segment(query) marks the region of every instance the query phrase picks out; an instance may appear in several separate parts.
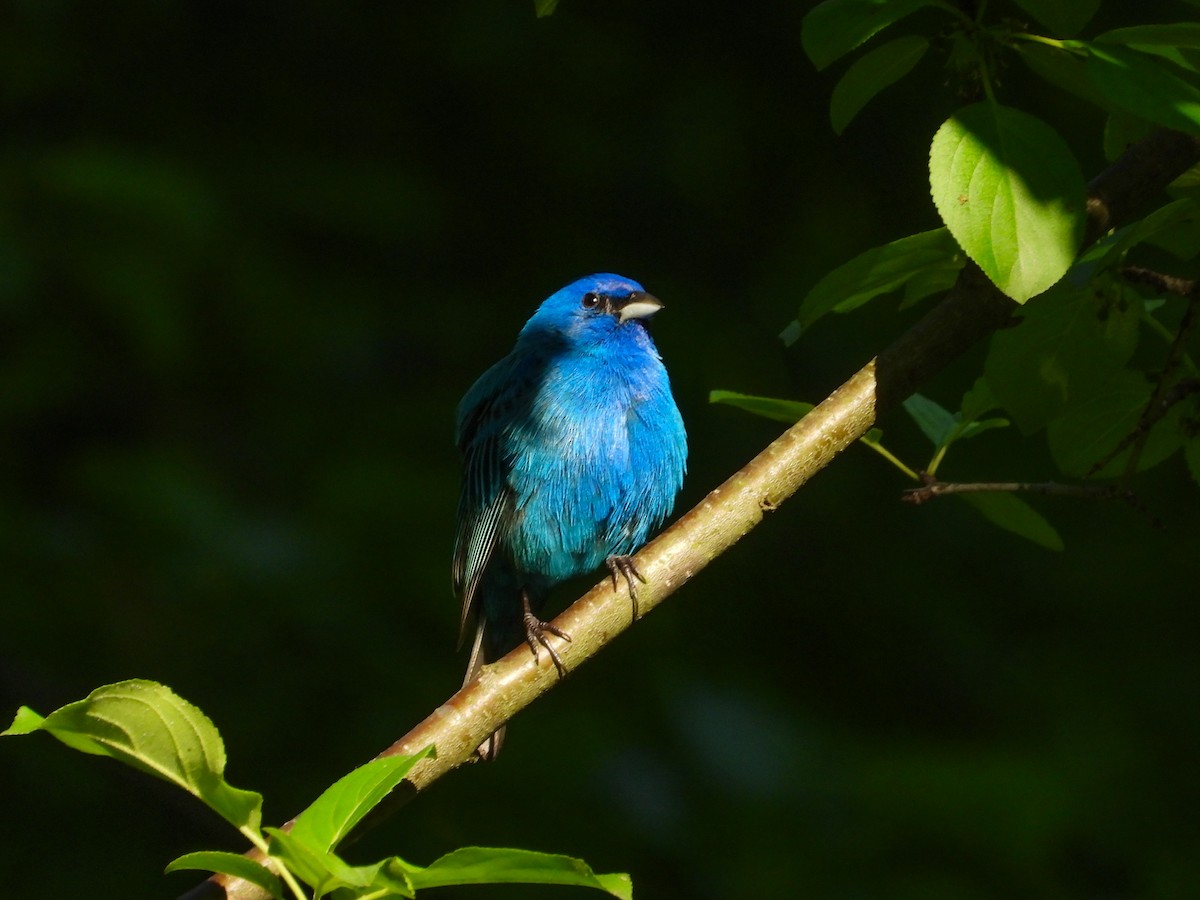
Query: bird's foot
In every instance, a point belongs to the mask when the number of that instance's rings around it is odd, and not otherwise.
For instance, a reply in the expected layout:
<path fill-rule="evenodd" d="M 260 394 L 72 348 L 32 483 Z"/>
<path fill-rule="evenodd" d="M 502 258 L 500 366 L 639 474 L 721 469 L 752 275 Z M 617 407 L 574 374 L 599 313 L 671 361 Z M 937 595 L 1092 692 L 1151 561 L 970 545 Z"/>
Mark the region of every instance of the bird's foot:
<path fill-rule="evenodd" d="M 522 599 L 524 608 L 523 619 L 525 631 L 525 638 L 535 658 L 535 663 L 540 663 L 539 646 L 545 649 L 549 655 L 560 677 L 565 677 L 566 671 L 560 657 L 548 640 L 547 634 L 552 634 L 567 642 L 572 640 L 568 633 L 547 622 L 543 622 L 532 612 L 527 598 L 523 595 Z"/>
<path fill-rule="evenodd" d="M 611 555 L 604 561 L 611 575 L 614 592 L 618 587 L 617 579 L 619 574 L 625 578 L 632 605 L 632 618 L 636 621 L 639 613 L 637 592 L 635 579 L 643 583 L 647 583 L 646 579 L 636 568 L 631 556 L 617 555 Z"/>

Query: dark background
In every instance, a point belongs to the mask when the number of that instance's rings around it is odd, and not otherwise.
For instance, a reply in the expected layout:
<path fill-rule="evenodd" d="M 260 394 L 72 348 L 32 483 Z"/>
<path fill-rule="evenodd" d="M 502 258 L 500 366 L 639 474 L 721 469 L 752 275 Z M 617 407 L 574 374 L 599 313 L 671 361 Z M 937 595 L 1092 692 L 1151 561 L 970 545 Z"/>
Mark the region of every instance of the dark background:
<path fill-rule="evenodd" d="M 836 139 L 828 127 L 827 99 L 845 63 L 816 74 L 799 47 L 804 5 L 566 0 L 552 19 L 535 20 L 532 2 L 274 4 L 10 0 L 0 19 L 0 713 L 26 703 L 44 713 L 119 678 L 152 677 L 200 705 L 224 732 L 232 784 L 265 792 L 269 823 L 289 818 L 334 779 L 399 737 L 458 687 L 466 655 L 453 653 L 458 611 L 448 580 L 459 463 L 452 442 L 454 404 L 549 292 L 589 271 L 632 275 L 667 302 L 654 328 L 692 439 L 684 510 L 766 444 L 781 426 L 706 403 L 711 388 L 818 400 L 916 319 L 890 302 L 821 323 L 789 351 L 776 338 L 818 276 L 863 249 L 937 224 L 923 170 L 929 137 L 958 100 L 937 51 Z M 903 478 L 867 450 L 854 447 L 779 512 L 587 667 L 516 720 L 501 761 L 452 774 L 348 854 L 357 862 L 395 852 L 421 864 L 461 844 L 507 845 L 580 855 L 601 871 L 631 871 L 640 897 L 1126 898 L 1194 896 L 1199 883 L 1196 491 L 1179 457 L 1147 474 L 1141 490 L 1165 531 L 1125 507 L 1033 500 L 1060 529 L 1068 551 L 1057 555 L 992 528 L 955 500 L 912 509 L 895 501 Z M 38 736 L 0 741 L 0 864 L 7 897 L 175 897 L 196 879 L 159 873 L 168 859 L 193 849 L 243 846 L 216 816 L 168 786 Z M 954 451 L 941 474 L 955 479 L 1054 478 L 1043 440 L 1006 430 Z M 1101 115 L 1039 85 L 1016 63 L 1002 79 L 1004 98 L 1057 124 L 1090 174 L 1100 170 Z M 928 461 L 926 441 L 901 414 L 883 421 L 887 444 L 916 467 Z M 926 389 L 952 409 L 980 367 L 981 348 Z M 1188 5 L 1144 4 L 1135 21 L 1188 19 Z M 558 897 L 580 892 L 476 888 L 452 896 Z M 1109 2 L 1092 32 L 1121 22 Z M 926 11 L 897 34 L 940 21 Z M 557 592 L 566 604 L 587 581 Z"/>

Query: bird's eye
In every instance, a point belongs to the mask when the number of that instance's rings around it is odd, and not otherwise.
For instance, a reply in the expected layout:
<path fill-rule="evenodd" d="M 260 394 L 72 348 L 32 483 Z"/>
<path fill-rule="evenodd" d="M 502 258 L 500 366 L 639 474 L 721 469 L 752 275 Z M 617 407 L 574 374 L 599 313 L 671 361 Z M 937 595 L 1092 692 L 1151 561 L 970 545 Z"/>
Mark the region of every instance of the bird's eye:
<path fill-rule="evenodd" d="M 590 309 L 595 307 L 599 301 L 599 296 L 594 292 L 589 292 L 584 294 L 581 301 L 584 308 Z"/>

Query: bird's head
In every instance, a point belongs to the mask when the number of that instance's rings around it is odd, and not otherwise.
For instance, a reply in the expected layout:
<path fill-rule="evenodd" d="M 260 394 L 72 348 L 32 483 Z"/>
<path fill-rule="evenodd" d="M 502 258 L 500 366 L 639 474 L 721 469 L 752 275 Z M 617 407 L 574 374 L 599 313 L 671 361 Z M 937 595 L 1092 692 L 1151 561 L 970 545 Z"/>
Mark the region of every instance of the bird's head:
<path fill-rule="evenodd" d="M 547 298 L 522 330 L 522 337 L 566 341 L 574 345 L 603 342 L 623 329 L 632 327 L 642 331 L 645 320 L 663 308 L 663 304 L 635 281 L 615 274 L 597 274 L 578 279 Z"/>

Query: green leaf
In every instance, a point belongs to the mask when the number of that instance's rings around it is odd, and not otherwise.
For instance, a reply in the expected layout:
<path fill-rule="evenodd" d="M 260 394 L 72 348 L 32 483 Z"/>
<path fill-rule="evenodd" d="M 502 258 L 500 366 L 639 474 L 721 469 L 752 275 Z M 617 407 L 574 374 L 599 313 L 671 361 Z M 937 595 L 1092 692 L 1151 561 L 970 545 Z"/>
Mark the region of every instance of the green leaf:
<path fill-rule="evenodd" d="M 1021 59 L 1035 74 L 1055 87 L 1080 97 L 1088 102 L 1110 111 L 1117 108 L 1096 87 L 1089 73 L 1085 56 L 1064 49 L 1031 42 L 1022 42 L 1017 46 Z"/>
<path fill-rule="evenodd" d="M 802 44 L 808 56 L 819 71 L 843 55 L 854 49 L 881 30 L 926 5 L 932 5 L 932 0 L 824 0 L 806 14 L 802 24 Z"/>
<path fill-rule="evenodd" d="M 856 308 L 877 296 L 899 290 L 914 278 L 928 276 L 931 272 L 957 273 L 965 262 L 957 245 L 946 229 L 940 228 L 909 236 L 865 252 L 825 275 L 809 292 L 803 300 L 794 326 L 781 336 L 789 344 L 823 315 L 831 311 L 846 312 Z"/>
<path fill-rule="evenodd" d="M 1185 197 L 1171 202 L 1107 236 L 1082 255 L 1072 270 L 1067 280 L 1073 285 L 1081 289 L 1085 288 L 1104 271 L 1121 262 L 1128 250 L 1142 242 L 1152 239 L 1161 232 L 1176 225 L 1196 218 L 1199 210 L 1194 200 Z"/>
<path fill-rule="evenodd" d="M 766 418 L 791 424 L 797 422 L 813 408 L 813 404 L 788 400 L 749 395 L 729 391 L 715 390 L 710 392 L 709 402 L 730 405 Z"/>
<path fill-rule="evenodd" d="M 1200 22 L 1179 22 L 1181 23 L 1142 25 L 1111 30 L 1103 33 L 1095 38 L 1096 43 L 1119 44 L 1137 48 L 1152 46 L 1180 47 L 1200 50 Z"/>
<path fill-rule="evenodd" d="M 219 732 L 203 712 L 162 685 L 146 680 L 128 680 L 96 689 L 85 699 L 62 707 L 39 722 L 34 721 L 35 714 L 23 709 L 12 726 L 28 729 L 9 733 L 27 733 L 35 728 L 47 731 L 73 748 L 106 755 L 174 784 L 193 794 L 246 834 L 257 834 L 261 821 L 261 795 L 231 787 L 223 778 L 226 761 L 225 750 Z"/>
<path fill-rule="evenodd" d="M 915 275 L 905 284 L 898 310 L 904 310 L 912 307 L 929 297 L 943 294 L 954 286 L 961 270 L 961 262 L 954 265 L 940 268 L 929 269 Z M 959 256 L 959 260 L 965 260 L 965 256 Z"/>
<path fill-rule="evenodd" d="M 351 866 L 333 852 L 322 852 L 290 833 L 273 827 L 263 829 L 269 836 L 269 849 L 272 857 L 281 861 L 302 881 L 314 888 L 315 896 L 321 897 L 339 890 L 349 890 L 354 897 L 367 896 L 377 900 L 394 897 L 413 898 L 416 891 L 408 875 L 409 871 L 421 871 L 395 856 L 367 866 Z"/>
<path fill-rule="evenodd" d="M 538 17 L 544 17 L 552 15 L 558 4 L 559 0 L 534 0 L 536 15 Z"/>
<path fill-rule="evenodd" d="M 218 851 L 200 851 L 186 854 L 170 862 L 165 868 L 165 872 L 186 871 L 196 870 L 231 875 L 258 886 L 277 900 L 282 900 L 283 890 L 280 880 L 276 875 L 264 866 L 240 854 Z"/>
<path fill-rule="evenodd" d="M 988 101 L 965 107 L 944 123 L 935 136 L 930 151 L 931 190 L 938 212 L 961 247 L 1005 294 L 1021 303 L 1049 288 L 1067 272 L 1078 250 L 1084 222 L 1085 184 L 1078 165 L 1056 131 L 1032 116 Z"/>
<path fill-rule="evenodd" d="M 1032 541 L 1045 548 L 1056 551 L 1062 551 L 1064 547 L 1061 537 L 1045 518 L 1025 502 L 1009 492 L 963 493 L 957 495 L 992 523 L 1006 530 Z"/>
<path fill-rule="evenodd" d="M 1123 369 L 1107 381 L 1101 390 L 1068 407 L 1050 423 L 1047 429 L 1051 453 L 1060 470 L 1069 475 L 1082 476 L 1116 447 L 1125 437 L 1133 432 L 1151 397 L 1153 385 L 1141 374 Z M 1181 408 L 1177 405 L 1152 428 L 1139 458 L 1138 472 L 1150 468 L 1173 454 L 1183 444 L 1183 434 L 1179 424 Z M 1115 477 L 1123 472 L 1130 452 L 1127 448 L 1097 473 L 1097 477 Z"/>
<path fill-rule="evenodd" d="M 410 756 L 393 756 L 373 760 L 345 775 L 323 792 L 317 800 L 295 818 L 291 832 L 291 838 L 306 843 L 313 849 L 323 853 L 333 850 L 360 820 L 399 784 L 417 762 L 434 753 L 431 746 L 421 753 Z"/>
<path fill-rule="evenodd" d="M 1131 145 L 1147 137 L 1158 127 L 1144 119 L 1121 110 L 1114 110 L 1107 116 L 1103 137 L 1104 156 L 1107 161 L 1112 162 L 1122 155 Z"/>
<path fill-rule="evenodd" d="M 903 402 L 904 409 L 917 424 L 936 449 L 940 449 L 950 436 L 956 425 L 956 420 L 953 414 L 934 401 L 918 393 L 914 393 Z"/>
<path fill-rule="evenodd" d="M 960 421 L 968 423 L 973 422 L 1000 405 L 985 377 L 979 377 L 968 392 L 964 396 L 960 406 Z"/>
<path fill-rule="evenodd" d="M 1022 308 L 1019 324 L 994 334 L 984 366 L 984 375 L 997 400 L 1027 435 L 1042 428 L 1069 402 L 1083 398 L 1128 361 L 1136 346 L 1140 320 L 1139 304 L 1130 301 L 1119 287 L 1110 281 L 1098 289 L 1090 285 L 1078 290 L 1065 283 Z"/>
<path fill-rule="evenodd" d="M 1090 44 L 1088 48 L 1088 71 L 1096 88 L 1114 103 L 1129 112 L 1167 127 L 1191 134 L 1200 134 L 1200 90 L 1174 73 L 1153 57 L 1124 47 Z"/>
<path fill-rule="evenodd" d="M 497 884 L 504 883 L 572 885 L 599 889 L 623 900 L 632 900 L 632 882 L 627 874 L 595 874 L 581 859 L 514 849 L 468 847 L 454 851 L 438 859 L 428 867 L 411 873 L 413 885 L 419 890 L 426 887 L 466 884 Z"/>
<path fill-rule="evenodd" d="M 269 838 L 269 851 L 271 856 L 284 864 L 297 877 L 313 888 L 322 889 L 336 885 L 337 879 L 333 876 L 332 871 L 340 863 L 345 866 L 333 853 L 320 851 L 303 841 L 294 839 L 289 833 L 274 827 L 267 827 L 263 829 Z"/>
<path fill-rule="evenodd" d="M 910 72 L 928 49 L 928 40 L 918 36 L 907 36 L 884 44 L 862 56 L 849 67 L 832 91 L 830 113 L 833 130 L 839 135 L 863 107 L 881 91 Z"/>
<path fill-rule="evenodd" d="M 1100 0 L 1017 0 L 1018 5 L 1052 31 L 1059 37 L 1065 37 L 1074 34 L 1084 27 L 1092 18 L 1100 5 Z"/>

